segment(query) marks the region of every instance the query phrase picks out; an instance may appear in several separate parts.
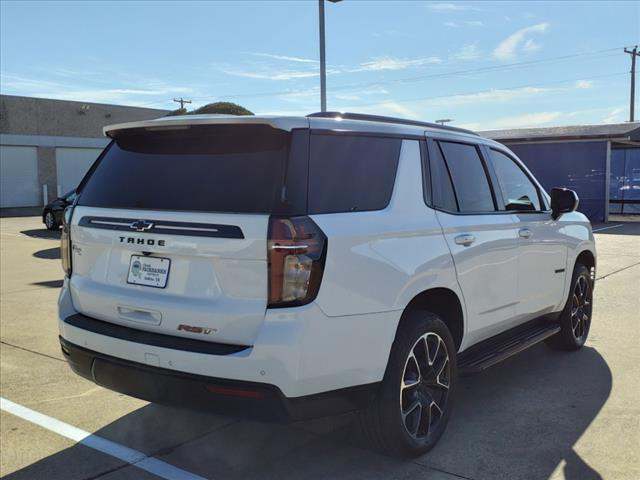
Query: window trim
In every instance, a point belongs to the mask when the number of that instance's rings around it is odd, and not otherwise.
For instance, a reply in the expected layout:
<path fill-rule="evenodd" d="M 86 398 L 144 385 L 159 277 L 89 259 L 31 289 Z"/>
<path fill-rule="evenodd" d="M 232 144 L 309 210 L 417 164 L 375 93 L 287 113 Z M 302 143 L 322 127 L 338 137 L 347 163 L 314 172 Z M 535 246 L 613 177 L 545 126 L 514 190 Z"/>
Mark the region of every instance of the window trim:
<path fill-rule="evenodd" d="M 498 210 L 497 198 L 489 169 L 484 155 L 483 144 L 476 142 L 437 136 L 429 136 L 428 141 L 433 142 L 433 148 L 439 148 L 445 164 L 450 180 L 458 210 L 454 212 L 434 206 L 431 207 L 445 213 L 456 215 L 488 215 L 508 213 L 514 213 L 503 210 Z M 476 150 L 486 177 L 494 207 L 494 211 L 486 211 L 464 212 L 460 211 L 460 206 L 454 181 L 453 181 L 448 163 L 440 145 L 441 142 L 454 143 L 470 146 Z"/>
<path fill-rule="evenodd" d="M 423 197 L 423 199 L 427 207 L 434 208 L 433 197 L 433 181 L 430 157 L 429 152 L 429 147 L 426 139 L 419 140 L 419 145 L 421 162 Z"/>
<path fill-rule="evenodd" d="M 501 211 L 517 214 L 531 214 L 550 213 L 550 209 L 547 208 L 547 204 L 544 197 L 541 192 L 541 189 L 537 182 L 523 167 L 520 161 L 508 152 L 502 149 L 487 145 L 483 145 L 483 147 L 486 151 L 486 155 L 489 160 L 488 163 L 489 164 L 494 176 L 494 180 L 498 188 L 497 189 L 500 193 L 501 201 L 505 209 Z M 504 155 L 512 161 L 520 170 L 535 188 L 541 208 L 540 210 L 506 210 L 506 202 L 502 195 L 502 191 L 491 156 L 491 150 L 493 150 Z"/>

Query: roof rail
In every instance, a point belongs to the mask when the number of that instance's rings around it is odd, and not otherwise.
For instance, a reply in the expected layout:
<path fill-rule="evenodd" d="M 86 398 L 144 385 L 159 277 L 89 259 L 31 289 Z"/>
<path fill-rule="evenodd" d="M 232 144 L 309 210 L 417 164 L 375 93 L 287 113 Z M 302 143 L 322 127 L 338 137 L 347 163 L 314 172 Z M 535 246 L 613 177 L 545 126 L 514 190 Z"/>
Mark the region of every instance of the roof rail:
<path fill-rule="evenodd" d="M 317 112 L 307 115 L 307 117 L 330 118 L 338 118 L 352 120 L 370 121 L 375 122 L 399 124 L 425 127 L 449 131 L 464 133 L 478 136 L 480 135 L 470 130 L 457 127 L 449 126 L 433 123 L 386 116 L 373 115 L 347 112 Z"/>

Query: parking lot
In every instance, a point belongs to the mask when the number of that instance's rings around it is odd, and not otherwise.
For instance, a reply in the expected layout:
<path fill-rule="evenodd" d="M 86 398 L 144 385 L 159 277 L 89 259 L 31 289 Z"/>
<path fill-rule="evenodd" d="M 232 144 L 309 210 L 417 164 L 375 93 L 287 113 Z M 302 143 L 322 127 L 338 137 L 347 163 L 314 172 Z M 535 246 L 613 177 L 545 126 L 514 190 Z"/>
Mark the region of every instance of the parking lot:
<path fill-rule="evenodd" d="M 368 451 L 351 433 L 349 415 L 286 426 L 261 423 L 171 409 L 137 400 L 103 389 L 71 373 L 57 344 L 56 301 L 62 277 L 58 251 L 59 234 L 46 231 L 38 217 L 16 217 L 1 219 L 1 416 L 0 475 L 8 479 L 138 479 L 173 478 L 319 478 L 532 479 L 555 478 L 580 479 L 640 479 L 640 223 L 595 225 L 599 259 L 593 324 L 587 346 L 576 354 L 560 353 L 539 345 L 479 375 L 461 379 L 452 420 L 440 443 L 428 454 L 412 461 L 395 460 Z"/>

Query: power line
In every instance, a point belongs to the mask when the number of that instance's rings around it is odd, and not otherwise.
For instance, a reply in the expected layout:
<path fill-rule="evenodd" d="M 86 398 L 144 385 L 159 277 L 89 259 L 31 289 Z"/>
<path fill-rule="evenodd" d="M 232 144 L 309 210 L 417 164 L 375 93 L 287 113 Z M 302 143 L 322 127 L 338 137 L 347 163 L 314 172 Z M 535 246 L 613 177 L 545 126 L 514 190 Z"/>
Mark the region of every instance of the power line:
<path fill-rule="evenodd" d="M 570 54 L 542 59 L 487 66 L 455 71 L 445 72 L 373 82 L 341 85 L 332 87 L 331 91 L 352 90 L 384 85 L 408 83 L 425 80 L 477 73 L 484 73 L 515 69 L 521 67 L 526 67 L 544 63 L 561 61 L 589 56 L 597 57 L 610 52 L 619 52 L 620 49 L 625 47 L 615 47 L 595 51 Z M 291 94 L 296 92 L 290 89 L 287 90 L 241 94 L 220 94 L 214 97 L 210 96 L 192 97 L 192 100 L 204 100 L 218 98 L 245 98 L 274 96 Z M 157 105 L 167 102 L 164 100 L 155 102 L 138 105 L 139 107 Z M 614 53 L 603 57 L 617 56 L 620 53 Z"/>
<path fill-rule="evenodd" d="M 331 90 L 344 90 L 359 89 L 365 87 L 375 86 L 399 83 L 407 83 L 426 79 L 437 78 L 443 78 L 473 73 L 482 73 L 492 71 L 510 70 L 517 67 L 570 59 L 593 55 L 599 55 L 610 52 L 619 51 L 620 47 L 588 52 L 586 52 L 547 58 L 543 59 L 488 66 L 462 70 L 447 72 L 436 73 L 425 75 L 364 83 L 358 83 L 334 86 Z M 219 97 L 229 97 L 233 98 L 284 95 L 294 93 L 290 90 L 277 91 L 242 94 L 231 94 L 219 95 Z M 193 97 L 194 100 L 200 100 L 212 98 L 209 96 L 204 97 Z M 616 56 L 617 54 L 607 56 Z"/>
<path fill-rule="evenodd" d="M 488 89 L 483 90 L 442 95 L 425 97 L 419 97 L 399 100 L 391 99 L 384 101 L 362 104 L 354 104 L 349 106 L 356 107 L 363 107 L 381 105 L 392 101 L 396 103 L 405 103 L 417 101 L 432 100 L 441 98 L 445 98 L 468 95 L 496 92 L 505 92 L 518 89 L 538 87 L 579 81 L 584 79 L 584 77 L 569 79 L 559 81 L 530 84 L 521 85 L 510 87 L 504 87 Z M 597 76 L 591 76 L 590 79 L 596 79 L 603 78 L 626 75 L 629 72 L 620 72 L 618 73 L 608 74 Z"/>

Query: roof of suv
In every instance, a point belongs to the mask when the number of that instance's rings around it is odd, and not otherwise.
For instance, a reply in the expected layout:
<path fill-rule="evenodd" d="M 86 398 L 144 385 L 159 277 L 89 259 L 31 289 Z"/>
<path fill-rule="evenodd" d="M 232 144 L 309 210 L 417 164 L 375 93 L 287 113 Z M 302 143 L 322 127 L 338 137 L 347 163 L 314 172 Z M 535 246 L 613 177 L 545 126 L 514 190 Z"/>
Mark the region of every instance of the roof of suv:
<path fill-rule="evenodd" d="M 171 116 L 150 120 L 111 125 L 104 127 L 104 134 L 111 137 L 118 131 L 139 128 L 144 128 L 152 130 L 172 129 L 190 125 L 227 124 L 266 124 L 278 129 L 289 130 L 296 128 L 308 128 L 325 129 L 337 131 L 354 131 L 417 136 L 421 136 L 427 131 L 474 138 L 486 140 L 470 130 L 454 127 L 425 122 L 383 116 L 344 112 L 319 112 L 304 116 L 243 116 L 211 114 Z"/>

